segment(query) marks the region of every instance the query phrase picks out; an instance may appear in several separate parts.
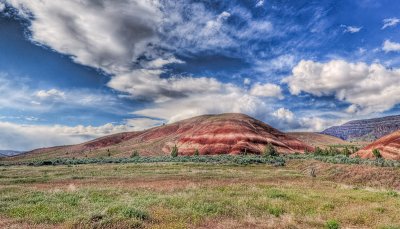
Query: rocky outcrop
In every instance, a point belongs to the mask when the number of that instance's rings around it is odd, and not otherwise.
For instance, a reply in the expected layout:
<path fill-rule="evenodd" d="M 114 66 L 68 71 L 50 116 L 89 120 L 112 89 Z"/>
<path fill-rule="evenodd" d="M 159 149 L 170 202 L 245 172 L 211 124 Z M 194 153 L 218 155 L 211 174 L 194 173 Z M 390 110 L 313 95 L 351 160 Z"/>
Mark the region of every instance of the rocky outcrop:
<path fill-rule="evenodd" d="M 400 129 L 400 115 L 396 116 L 391 116 L 379 118 L 360 120 L 351 121 L 344 124 L 340 126 L 334 126 L 327 129 L 322 132 L 322 133 L 340 138 L 344 140 L 353 141 L 372 141 L 382 137 L 395 131 Z"/>
<path fill-rule="evenodd" d="M 353 157 L 355 156 L 359 156 L 362 158 L 376 158 L 373 154 L 373 150 L 375 149 L 379 150 L 380 153 L 383 158 L 387 159 L 396 160 L 400 160 L 400 131 L 395 131 L 397 132 L 392 133 L 381 138 L 352 155 Z"/>

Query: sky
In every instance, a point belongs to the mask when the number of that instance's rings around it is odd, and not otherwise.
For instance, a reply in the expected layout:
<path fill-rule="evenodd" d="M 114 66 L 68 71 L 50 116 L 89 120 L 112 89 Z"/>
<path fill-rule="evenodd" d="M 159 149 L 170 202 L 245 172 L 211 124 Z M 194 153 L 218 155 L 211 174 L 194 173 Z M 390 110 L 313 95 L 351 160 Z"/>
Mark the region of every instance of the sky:
<path fill-rule="evenodd" d="M 142 130 L 166 123 L 170 123 L 198 115 L 234 112 L 244 113 L 261 120 L 283 131 L 321 131 L 329 126 L 341 124 L 350 120 L 400 114 L 400 3 L 389 0 L 250 0 L 73 0 L 0 0 L 0 149 L 27 150 L 49 146 L 74 144 L 113 133 Z"/>

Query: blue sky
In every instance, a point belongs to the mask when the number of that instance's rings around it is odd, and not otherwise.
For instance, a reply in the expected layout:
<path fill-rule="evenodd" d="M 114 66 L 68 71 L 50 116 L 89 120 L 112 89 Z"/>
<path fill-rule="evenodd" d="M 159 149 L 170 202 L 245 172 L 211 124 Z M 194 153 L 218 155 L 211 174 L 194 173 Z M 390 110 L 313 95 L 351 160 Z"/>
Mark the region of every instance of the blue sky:
<path fill-rule="evenodd" d="M 232 112 L 246 113 L 282 130 L 315 131 L 353 119 L 398 114 L 400 99 L 400 4 L 387 0 L 330 1 L 290 0 L 244 0 L 240 1 L 160 0 L 62 0 L 56 1 L 0 0 L 0 130 L 0 149 L 24 150 L 55 145 L 72 144 L 116 132 L 140 130 L 202 114 Z"/>

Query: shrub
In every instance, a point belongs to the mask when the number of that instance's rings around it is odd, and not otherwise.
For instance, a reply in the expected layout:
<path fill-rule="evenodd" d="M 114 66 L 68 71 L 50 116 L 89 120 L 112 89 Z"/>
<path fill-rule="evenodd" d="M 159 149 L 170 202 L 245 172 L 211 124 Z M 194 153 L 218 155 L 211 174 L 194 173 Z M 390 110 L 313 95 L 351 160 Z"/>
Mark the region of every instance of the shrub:
<path fill-rule="evenodd" d="M 314 153 L 316 155 L 324 155 L 324 153 L 322 149 L 318 147 L 316 147 Z"/>
<path fill-rule="evenodd" d="M 372 154 L 373 152 L 374 157 L 378 159 L 378 158 L 382 158 L 382 156 L 379 150 L 380 149 L 373 149 Z"/>
<path fill-rule="evenodd" d="M 171 156 L 173 157 L 177 157 L 179 153 L 178 150 L 178 148 L 175 144 L 171 151 Z"/>
<path fill-rule="evenodd" d="M 347 146 L 343 149 L 342 154 L 344 154 L 346 156 L 350 156 L 351 155 L 351 151 L 349 150 Z"/>
<path fill-rule="evenodd" d="M 264 156 L 268 157 L 269 156 L 278 156 L 278 153 L 274 146 L 270 143 L 268 143 L 264 150 Z"/>
<path fill-rule="evenodd" d="M 340 227 L 339 223 L 335 220 L 330 220 L 326 222 L 325 227 L 327 229 L 339 229 Z"/>
<path fill-rule="evenodd" d="M 132 158 L 137 157 L 139 157 L 139 152 L 136 150 L 134 150 L 131 155 L 130 157 Z"/>
<path fill-rule="evenodd" d="M 199 156 L 200 154 L 198 149 L 195 149 L 194 156 Z"/>

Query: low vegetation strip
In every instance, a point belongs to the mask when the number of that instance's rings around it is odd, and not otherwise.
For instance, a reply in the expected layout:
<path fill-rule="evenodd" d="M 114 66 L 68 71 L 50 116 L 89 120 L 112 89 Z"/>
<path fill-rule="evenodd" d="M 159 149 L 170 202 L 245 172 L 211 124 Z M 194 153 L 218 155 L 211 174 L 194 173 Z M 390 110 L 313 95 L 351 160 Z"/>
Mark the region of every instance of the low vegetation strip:
<path fill-rule="evenodd" d="M 312 160 L 316 160 L 328 163 L 339 164 L 355 164 L 366 165 L 384 167 L 400 167 L 400 162 L 398 161 L 390 160 L 386 160 L 382 158 L 372 159 L 364 159 L 357 157 L 351 157 L 344 155 L 333 155 L 335 156 L 308 154 L 290 154 L 292 155 L 288 155 L 284 156 L 284 159 L 290 160 L 297 159 Z"/>
<path fill-rule="evenodd" d="M 0 163 L 0 166 L 22 165 L 35 166 L 62 165 L 96 164 L 108 164 L 112 163 L 116 164 L 133 163 L 201 163 L 224 164 L 235 164 L 239 165 L 258 164 L 268 164 L 278 166 L 285 166 L 285 161 L 283 157 L 277 156 L 273 156 L 265 157 L 257 155 L 240 155 L 236 156 L 230 155 L 218 155 L 216 156 L 184 156 L 174 157 L 170 156 L 148 157 L 136 156 L 128 158 L 115 158 L 111 157 L 99 158 L 62 158 L 46 160 L 38 160 L 26 162 L 6 162 Z"/>
<path fill-rule="evenodd" d="M 128 158 L 100 157 L 102 158 L 63 158 L 17 162 L 0 162 L 0 166 L 12 166 L 16 165 L 39 166 L 73 165 L 96 164 L 120 164 L 131 163 L 135 164 L 148 163 L 197 163 L 220 164 L 234 164 L 239 165 L 262 164 L 266 164 L 278 166 L 284 166 L 287 160 L 316 160 L 328 163 L 339 164 L 355 164 L 385 167 L 396 167 L 400 168 L 400 161 L 386 160 L 384 158 L 370 159 L 364 159 L 357 157 L 350 157 L 343 154 L 331 155 L 317 155 L 313 153 L 307 153 L 305 154 L 292 154 L 268 156 L 256 155 L 225 155 L 203 156 L 161 156 L 155 157 L 135 156 Z"/>

